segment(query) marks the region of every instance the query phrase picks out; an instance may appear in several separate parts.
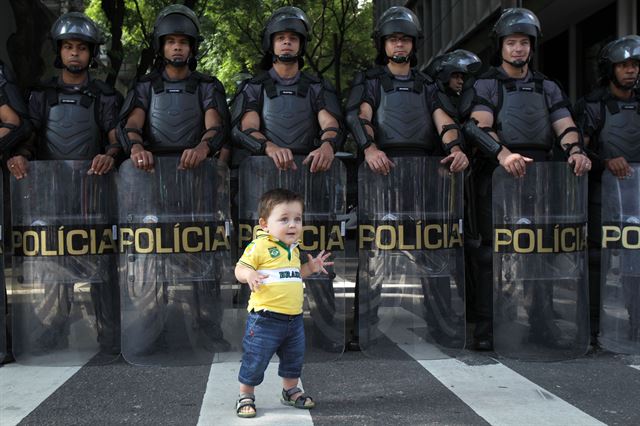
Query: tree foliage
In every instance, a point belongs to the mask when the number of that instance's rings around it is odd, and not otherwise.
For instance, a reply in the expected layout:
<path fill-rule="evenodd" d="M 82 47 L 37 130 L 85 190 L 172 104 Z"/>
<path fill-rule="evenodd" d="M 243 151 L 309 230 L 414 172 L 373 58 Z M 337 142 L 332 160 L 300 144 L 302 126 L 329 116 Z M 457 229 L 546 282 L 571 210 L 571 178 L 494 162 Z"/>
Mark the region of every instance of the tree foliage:
<path fill-rule="evenodd" d="M 287 5 L 298 6 L 306 12 L 313 24 L 312 36 L 308 43 L 305 61 L 307 70 L 333 81 L 340 94 L 356 70 L 363 68 L 370 64 L 374 56 L 373 45 L 370 38 L 373 14 L 371 1 L 348 0 L 294 1 L 272 0 L 194 0 L 182 2 L 194 10 L 199 17 L 204 40 L 201 45 L 198 69 L 217 76 L 231 93 L 242 75 L 257 72 L 256 66 L 263 55 L 261 44 L 261 31 L 270 14 L 279 7 Z M 113 84 L 117 79 L 124 84 L 147 71 L 153 60 L 151 41 L 154 20 L 158 12 L 172 2 L 164 0 L 91 0 L 84 11 L 99 23 L 111 36 L 108 53 L 111 63 L 110 80 Z"/>

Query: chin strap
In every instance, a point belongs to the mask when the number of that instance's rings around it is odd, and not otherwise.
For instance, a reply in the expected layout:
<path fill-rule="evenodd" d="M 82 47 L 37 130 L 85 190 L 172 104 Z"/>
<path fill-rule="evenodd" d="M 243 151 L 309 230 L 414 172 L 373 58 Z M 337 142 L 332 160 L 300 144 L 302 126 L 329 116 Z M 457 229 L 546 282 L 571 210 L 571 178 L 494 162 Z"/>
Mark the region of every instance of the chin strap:
<path fill-rule="evenodd" d="M 188 60 L 170 60 L 166 58 L 164 58 L 164 61 L 165 65 L 170 65 L 177 68 L 181 68 L 188 65 Z"/>
<path fill-rule="evenodd" d="M 401 64 L 410 62 L 410 56 L 397 56 L 395 55 L 388 58 L 388 59 L 395 63 Z"/>
<path fill-rule="evenodd" d="M 89 67 L 73 67 L 65 66 L 65 69 L 69 72 L 73 74 L 81 74 L 89 69 Z"/>
<path fill-rule="evenodd" d="M 275 55 L 274 53 L 273 58 L 273 62 L 280 61 L 280 62 L 289 63 L 296 62 L 298 59 L 298 55 Z"/>

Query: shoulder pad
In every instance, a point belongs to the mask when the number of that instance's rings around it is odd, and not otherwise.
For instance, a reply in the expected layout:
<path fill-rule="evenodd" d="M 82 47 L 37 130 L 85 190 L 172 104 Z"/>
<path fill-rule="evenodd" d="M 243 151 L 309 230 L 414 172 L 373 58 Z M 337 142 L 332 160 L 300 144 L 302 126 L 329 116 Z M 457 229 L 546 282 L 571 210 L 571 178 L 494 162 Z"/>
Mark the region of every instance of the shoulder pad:
<path fill-rule="evenodd" d="M 489 69 L 477 77 L 477 80 L 486 79 L 495 79 L 500 77 L 501 73 L 494 67 L 490 67 Z"/>
<path fill-rule="evenodd" d="M 356 72 L 351 82 L 351 86 L 355 86 L 361 84 L 363 84 L 365 80 L 365 74 L 363 71 L 360 71 Z"/>
<path fill-rule="evenodd" d="M 268 72 L 262 72 L 260 74 L 249 79 L 249 83 L 254 84 L 261 84 L 265 81 L 271 78 Z"/>
<path fill-rule="evenodd" d="M 335 93 L 336 91 L 334 85 L 328 79 L 322 78 L 321 80 L 321 84 L 324 89 Z"/>
<path fill-rule="evenodd" d="M 414 69 L 414 77 L 418 75 L 420 75 L 422 78 L 425 84 L 425 85 L 434 83 L 434 79 L 429 75 L 416 69 L 415 71 Z"/>
<path fill-rule="evenodd" d="M 606 99 L 608 92 L 605 87 L 599 87 L 587 94 L 584 98 L 585 101 L 591 103 L 599 102 L 602 100 Z"/>
<path fill-rule="evenodd" d="M 303 71 L 301 73 L 301 78 L 303 77 L 305 78 L 312 83 L 320 83 L 323 81 L 320 78 L 312 74 L 307 73 Z"/>
<path fill-rule="evenodd" d="M 365 71 L 365 75 L 367 79 L 373 79 L 378 77 L 384 74 L 385 70 L 381 67 L 374 67 L 376 68 L 372 68 Z"/>
<path fill-rule="evenodd" d="M 195 71 L 191 74 L 200 81 L 205 82 L 213 82 L 215 81 L 215 77 L 196 71 Z"/>
<path fill-rule="evenodd" d="M 155 78 L 156 78 L 161 74 L 156 70 L 154 70 L 144 75 L 138 79 L 138 82 L 147 82 L 151 81 Z"/>
<path fill-rule="evenodd" d="M 212 82 L 216 90 L 221 92 L 226 94 L 224 86 L 220 80 L 215 77 L 212 77 L 211 84 Z"/>
<path fill-rule="evenodd" d="M 99 93 L 109 96 L 115 95 L 116 94 L 116 90 L 105 82 L 101 80 L 95 79 L 97 80 L 92 80 L 90 83 L 90 87 L 92 87 L 96 89 Z"/>
<path fill-rule="evenodd" d="M 45 91 L 43 90 L 54 88 L 52 89 L 57 89 L 58 86 L 56 77 L 53 77 L 47 80 L 42 80 L 37 83 L 28 90 L 30 91 Z"/>
<path fill-rule="evenodd" d="M 550 80 L 546 75 L 541 72 L 536 70 L 532 72 L 533 76 L 533 78 L 541 80 Z"/>

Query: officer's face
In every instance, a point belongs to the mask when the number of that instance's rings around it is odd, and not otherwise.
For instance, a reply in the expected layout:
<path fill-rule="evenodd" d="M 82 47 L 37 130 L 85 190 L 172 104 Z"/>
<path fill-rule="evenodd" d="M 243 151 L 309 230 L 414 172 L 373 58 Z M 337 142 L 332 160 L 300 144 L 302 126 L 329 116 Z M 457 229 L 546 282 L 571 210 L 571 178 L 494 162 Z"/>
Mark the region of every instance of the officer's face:
<path fill-rule="evenodd" d="M 412 50 L 413 46 L 413 41 L 412 37 L 402 33 L 395 33 L 390 35 L 385 38 L 385 52 L 388 57 L 399 56 L 409 56 Z"/>
<path fill-rule="evenodd" d="M 273 37 L 273 46 L 274 54 L 278 56 L 285 55 L 295 55 L 299 52 L 300 46 L 300 39 L 299 35 L 293 32 L 286 31 L 275 33 Z"/>
<path fill-rule="evenodd" d="M 80 40 L 72 39 L 67 40 L 62 40 L 60 55 L 63 65 L 67 68 L 72 69 L 83 69 L 88 67 L 91 55 L 88 43 Z"/>
<path fill-rule="evenodd" d="M 502 58 L 510 62 L 527 61 L 531 50 L 530 40 L 528 36 L 523 34 L 514 34 L 504 37 L 502 45 Z"/>
<path fill-rule="evenodd" d="M 449 86 L 454 92 L 458 93 L 462 91 L 462 89 L 464 82 L 464 73 L 455 72 L 451 74 L 449 80 Z"/>
<path fill-rule="evenodd" d="M 172 34 L 164 37 L 164 57 L 172 61 L 187 61 L 189 57 L 191 48 L 190 47 L 189 40 L 188 36 Z"/>
<path fill-rule="evenodd" d="M 289 202 L 276 205 L 272 210 L 268 218 L 264 219 L 260 218 L 260 226 L 271 235 L 287 245 L 291 245 L 300 239 L 302 231 L 302 220 L 303 208 L 301 202 Z"/>
<path fill-rule="evenodd" d="M 625 61 L 614 65 L 614 74 L 617 81 L 623 86 L 627 87 L 632 88 L 638 78 L 640 62 L 637 60 L 629 59 Z"/>

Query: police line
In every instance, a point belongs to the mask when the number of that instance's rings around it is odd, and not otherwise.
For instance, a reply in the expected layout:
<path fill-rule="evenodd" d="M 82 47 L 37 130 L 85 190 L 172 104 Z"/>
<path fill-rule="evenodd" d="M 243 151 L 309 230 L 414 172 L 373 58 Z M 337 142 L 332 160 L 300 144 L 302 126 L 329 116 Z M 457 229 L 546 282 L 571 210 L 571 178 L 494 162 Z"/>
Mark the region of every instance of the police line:
<path fill-rule="evenodd" d="M 181 222 L 175 223 L 108 225 L 69 225 L 29 226 L 13 227 L 12 234 L 14 255 L 26 257 L 37 256 L 76 256 L 124 253 L 139 254 L 162 254 L 224 251 L 231 249 L 229 224 L 224 222 Z M 431 250 L 454 249 L 464 246 L 460 222 L 445 223 L 422 221 L 382 221 L 359 224 L 358 229 L 358 248 L 366 250 Z M 587 245 L 586 223 L 564 223 L 537 225 L 501 225 L 494 228 L 494 251 L 498 253 L 570 253 L 584 250 Z M 318 250 L 345 251 L 345 235 L 344 222 L 311 222 L 303 226 L 300 249 L 310 251 Z M 602 248 L 640 249 L 640 225 L 607 224 L 602 225 Z M 238 225 L 238 245 L 242 250 L 255 236 L 260 225 L 245 222 Z"/>

